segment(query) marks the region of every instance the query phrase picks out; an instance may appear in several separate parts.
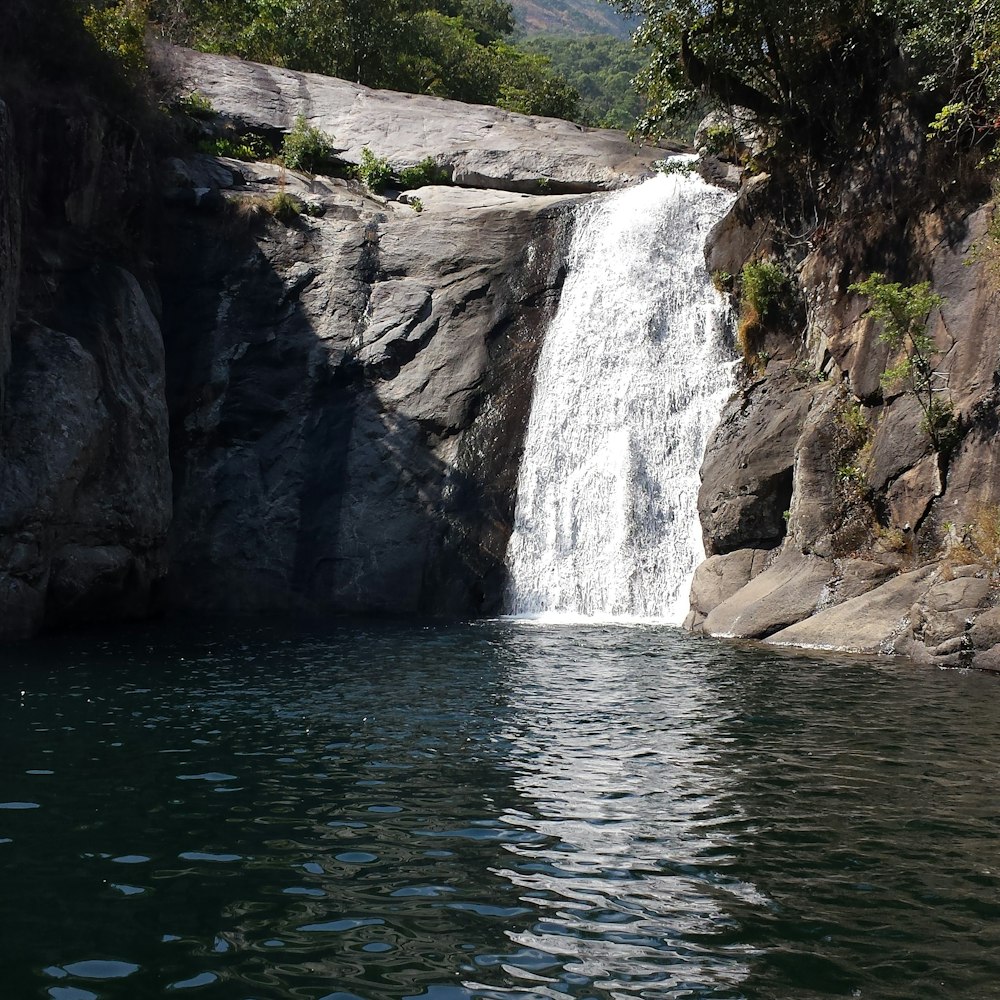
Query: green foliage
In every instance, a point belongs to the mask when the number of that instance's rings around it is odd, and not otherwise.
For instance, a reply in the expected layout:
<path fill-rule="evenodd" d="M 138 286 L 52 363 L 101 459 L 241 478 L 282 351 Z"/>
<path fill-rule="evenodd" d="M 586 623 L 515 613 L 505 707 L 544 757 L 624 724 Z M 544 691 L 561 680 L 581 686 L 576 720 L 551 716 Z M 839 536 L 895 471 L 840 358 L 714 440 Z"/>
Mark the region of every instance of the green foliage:
<path fill-rule="evenodd" d="M 694 160 L 674 158 L 672 159 L 666 159 L 654 162 L 653 167 L 657 172 L 665 175 L 684 174 L 691 174 L 696 172 L 697 166 Z"/>
<path fill-rule="evenodd" d="M 710 125 L 705 131 L 705 147 L 708 153 L 717 156 L 724 156 L 735 160 L 738 156 L 737 135 L 734 127 L 729 124 Z"/>
<path fill-rule="evenodd" d="M 626 41 L 609 35 L 564 36 L 558 35 L 540 35 L 525 40 L 519 47 L 548 59 L 551 71 L 566 81 L 579 95 L 579 108 L 577 120 L 592 126 L 631 130 L 643 113 L 644 104 L 632 82 L 641 71 L 646 55 Z"/>
<path fill-rule="evenodd" d="M 212 155 L 232 158 L 250 162 L 271 159 L 275 154 L 274 149 L 263 139 L 254 135 L 222 135 L 203 138 L 197 143 L 197 147 L 200 152 Z"/>
<path fill-rule="evenodd" d="M 391 181 L 393 172 L 388 160 L 376 156 L 368 146 L 362 148 L 360 164 L 357 168 L 357 175 L 370 190 L 376 193 L 382 192 Z"/>
<path fill-rule="evenodd" d="M 146 69 L 145 39 L 148 11 L 148 0 L 120 0 L 116 3 L 91 6 L 83 16 L 84 25 L 103 51 L 115 59 L 127 75 L 136 77 Z"/>
<path fill-rule="evenodd" d="M 916 399 L 923 413 L 922 428 L 938 452 L 947 453 L 957 442 L 958 429 L 942 376 L 934 370 L 935 363 L 942 355 L 934 340 L 927 332 L 927 319 L 932 310 L 941 306 L 943 298 L 931 290 L 930 281 L 908 286 L 887 281 L 884 275 L 874 272 L 867 280 L 850 285 L 848 290 L 869 297 L 868 315 L 881 324 L 880 340 L 896 354 L 896 361 L 887 367 L 881 379 L 884 388 L 900 387 Z"/>
<path fill-rule="evenodd" d="M 284 191 L 281 191 L 269 199 L 267 206 L 268 211 L 278 220 L 286 224 L 286 225 L 298 218 L 304 211 L 304 207 L 301 201 Z"/>
<path fill-rule="evenodd" d="M 549 60 L 544 56 L 523 52 L 514 46 L 498 42 L 492 45 L 491 49 L 500 83 L 496 104 L 508 110 L 524 114 L 573 119 L 578 115 L 579 95 L 575 89 L 551 70 Z"/>
<path fill-rule="evenodd" d="M 857 452 L 870 440 L 871 428 L 859 404 L 854 402 L 847 403 L 837 411 L 835 417 L 838 427 L 838 439 L 842 448 L 849 451 Z"/>
<path fill-rule="evenodd" d="M 761 260 L 745 264 L 741 272 L 741 290 L 742 300 L 746 303 L 763 319 L 767 318 L 789 287 L 789 279 L 780 265 L 773 261 Z"/>
<path fill-rule="evenodd" d="M 209 99 L 197 91 L 193 91 L 188 94 L 180 96 L 173 102 L 172 109 L 191 118 L 205 120 L 210 120 L 215 117 L 216 112 Z"/>
<path fill-rule="evenodd" d="M 412 208 L 415 212 L 419 214 L 423 211 L 423 204 L 420 198 L 414 197 L 410 199 L 409 203 Z"/>
<path fill-rule="evenodd" d="M 648 105 L 640 130 L 654 134 L 691 111 L 706 94 L 716 107 L 743 106 L 763 125 L 776 127 L 794 145 L 816 148 L 837 140 L 848 146 L 860 125 L 880 115 L 879 93 L 889 81 L 888 65 L 901 56 L 901 66 L 891 76 L 907 93 L 924 95 L 929 106 L 942 109 L 932 131 L 937 135 L 980 145 L 986 151 L 995 149 L 1000 135 L 1000 11 L 997 0 L 801 0 L 793 4 L 777 0 L 706 4 L 699 0 L 611 0 L 618 9 L 644 17 L 635 37 L 652 53 L 639 80 Z"/>
<path fill-rule="evenodd" d="M 332 149 L 328 136 L 318 128 L 309 125 L 302 114 L 296 116 L 292 128 L 285 137 L 281 152 L 282 161 L 288 168 L 309 173 L 321 172 L 328 163 L 332 155 Z"/>
<path fill-rule="evenodd" d="M 774 318 L 778 306 L 790 291 L 790 282 L 783 269 L 774 261 L 760 260 L 746 263 L 742 269 L 739 280 L 740 315 L 737 327 L 737 342 L 746 362 L 758 368 L 767 367 L 760 341 L 767 321 Z"/>
<path fill-rule="evenodd" d="M 404 189 L 418 188 L 423 186 L 445 184 L 450 182 L 450 174 L 446 169 L 438 165 L 432 157 L 427 157 L 415 165 L 401 170 L 399 176 L 400 186 Z"/>

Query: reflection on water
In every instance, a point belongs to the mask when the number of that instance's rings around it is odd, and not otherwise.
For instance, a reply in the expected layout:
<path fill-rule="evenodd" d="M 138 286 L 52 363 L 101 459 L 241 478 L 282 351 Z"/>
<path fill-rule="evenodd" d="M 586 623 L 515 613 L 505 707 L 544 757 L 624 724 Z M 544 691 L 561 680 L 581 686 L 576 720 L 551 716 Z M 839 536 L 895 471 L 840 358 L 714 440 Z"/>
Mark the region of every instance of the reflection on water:
<path fill-rule="evenodd" d="M 5 996 L 62 1000 L 157 997 L 350 999 L 587 998 L 993 998 L 1000 971 L 999 735 L 995 721 L 996 678 L 736 649 L 652 627 L 552 627 L 503 622 L 463 626 L 335 627 L 322 632 L 148 630 L 6 648 L 0 654 L 0 864 L 0 964 Z"/>
<path fill-rule="evenodd" d="M 712 940 L 730 926 L 729 896 L 763 902 L 753 884 L 720 875 L 711 859 L 724 849 L 724 834 L 716 836 L 710 806 L 727 792 L 732 774 L 705 767 L 714 740 L 716 719 L 711 691 L 698 671 L 675 677 L 667 690 L 657 684 L 656 667 L 661 655 L 673 659 L 658 630 L 631 630 L 623 648 L 621 629 L 592 630 L 585 647 L 566 644 L 565 633 L 528 629 L 510 643 L 515 662 L 508 674 L 512 714 L 507 735 L 513 749 L 514 785 L 533 809 L 506 816 L 507 821 L 546 836 L 545 844 L 512 845 L 517 862 L 500 872 L 531 897 L 544 919 L 511 938 L 524 947 L 565 959 L 565 974 L 599 984 L 613 995 L 630 995 L 652 982 L 662 989 L 702 990 L 742 981 L 747 972 L 743 949 Z"/>

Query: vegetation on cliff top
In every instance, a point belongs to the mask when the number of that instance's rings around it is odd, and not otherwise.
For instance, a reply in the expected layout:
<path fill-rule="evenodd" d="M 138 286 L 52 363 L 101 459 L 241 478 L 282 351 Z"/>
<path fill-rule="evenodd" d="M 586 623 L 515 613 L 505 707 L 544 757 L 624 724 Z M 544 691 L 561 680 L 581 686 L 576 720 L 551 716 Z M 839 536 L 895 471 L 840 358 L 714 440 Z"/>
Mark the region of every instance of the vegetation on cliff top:
<path fill-rule="evenodd" d="M 652 53 L 640 80 L 649 104 L 639 128 L 652 133 L 687 113 L 705 93 L 719 104 L 746 108 L 762 123 L 777 126 L 797 145 L 813 147 L 839 138 L 848 139 L 855 126 L 878 115 L 880 94 L 888 82 L 902 96 L 910 96 L 928 107 L 928 124 L 939 134 L 979 146 L 987 156 L 1000 140 L 1000 0 L 802 0 L 798 3 L 757 0 L 740 4 L 694 0 L 613 0 L 619 9 L 644 17 L 636 36 Z"/>
<path fill-rule="evenodd" d="M 575 118 L 579 96 L 542 55 L 525 51 L 511 43 L 515 20 L 508 0 L 307 0 L 76 0 L 99 29 L 127 17 L 143 16 L 155 32 L 171 41 L 207 51 L 238 56 L 249 60 L 349 79 L 368 86 L 435 95 L 473 103 L 492 104 L 525 113 Z"/>

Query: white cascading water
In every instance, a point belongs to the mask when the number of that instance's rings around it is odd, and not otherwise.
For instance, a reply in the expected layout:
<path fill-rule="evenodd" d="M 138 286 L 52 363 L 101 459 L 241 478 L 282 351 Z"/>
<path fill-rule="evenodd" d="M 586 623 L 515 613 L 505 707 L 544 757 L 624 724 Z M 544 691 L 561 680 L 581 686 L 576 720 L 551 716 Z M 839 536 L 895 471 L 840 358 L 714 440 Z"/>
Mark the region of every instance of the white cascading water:
<path fill-rule="evenodd" d="M 557 313 L 543 340 L 519 479 L 515 525 L 508 548 L 509 612 L 522 617 L 654 619 L 680 623 L 686 613 L 691 576 L 704 554 L 696 505 L 700 467 L 707 441 L 733 385 L 733 361 L 725 343 L 726 306 L 707 276 L 703 253 L 707 233 L 729 208 L 734 196 L 687 173 L 670 173 L 581 207 L 569 252 L 568 275 Z"/>

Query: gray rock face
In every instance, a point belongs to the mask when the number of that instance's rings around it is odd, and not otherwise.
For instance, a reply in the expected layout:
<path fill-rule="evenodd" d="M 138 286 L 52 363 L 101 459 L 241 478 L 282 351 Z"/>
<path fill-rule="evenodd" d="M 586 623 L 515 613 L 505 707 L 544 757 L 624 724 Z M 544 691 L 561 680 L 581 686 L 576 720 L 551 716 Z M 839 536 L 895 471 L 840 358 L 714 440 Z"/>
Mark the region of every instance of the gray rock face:
<path fill-rule="evenodd" d="M 364 145 L 399 168 L 414 165 L 429 155 L 451 172 L 453 183 L 461 186 L 531 192 L 540 190 L 539 181 L 544 178 L 551 193 L 588 192 L 615 188 L 650 173 L 654 162 L 682 148 L 676 144 L 640 148 L 615 131 L 591 129 L 554 119 L 525 116 L 490 107 L 469 105 L 432 97 L 373 90 L 345 81 L 162 45 L 155 50 L 154 66 L 177 83 L 179 93 L 196 90 L 209 99 L 217 112 L 263 134 L 287 133 L 298 114 L 330 135 L 345 161 L 358 164 Z"/>
<path fill-rule="evenodd" d="M 0 100 L 0 416 L 4 409 L 5 377 L 10 367 L 12 328 L 16 311 L 20 276 L 21 242 L 21 215 L 18 194 L 19 189 L 17 163 L 14 153 L 14 135 L 8 107 Z"/>
<path fill-rule="evenodd" d="M 300 115 L 332 134 L 350 162 L 367 146 L 400 168 L 433 156 L 462 187 L 425 188 L 393 201 L 368 196 L 357 183 L 199 155 L 169 158 L 161 173 L 162 212 L 155 227 L 141 228 L 152 215 L 136 136 L 116 131 L 94 104 L 65 102 L 38 112 L 44 127 L 10 154 L 10 128 L 0 105 L 0 425 L 0 635 L 28 634 L 44 626 L 146 614 L 157 596 L 200 610 L 297 610 L 469 614 L 498 610 L 505 579 L 503 565 L 540 331 L 554 310 L 563 279 L 563 257 L 577 192 L 604 190 L 642 177 L 669 149 L 638 148 L 616 133 L 432 99 L 374 92 L 348 83 L 165 48 L 157 60 L 178 70 L 177 90 L 198 89 L 227 117 L 276 138 Z M 157 234 L 158 245 L 146 249 L 134 231 L 116 252 L 157 262 L 130 272 L 108 263 L 115 223 Z M 44 191 L 45 217 L 31 219 L 23 248 L 19 175 Z M 314 215 L 279 224 L 266 208 L 281 191 L 299 198 Z M 31 281 L 17 283 L 26 254 L 32 260 Z"/>
<path fill-rule="evenodd" d="M 60 329 L 34 325 L 16 329 L 3 418 L 2 486 L 0 490 L 0 635 L 28 635 L 43 625 L 143 616 L 148 611 L 151 592 L 166 571 L 165 540 L 170 517 L 170 471 L 167 459 L 168 422 L 165 403 L 163 351 L 158 325 L 135 278 L 121 269 L 100 266 L 61 277 L 62 308 L 56 311 Z"/>
<path fill-rule="evenodd" d="M 171 512 L 163 349 L 158 322 L 149 303 L 154 291 L 112 260 L 141 256 L 127 231 L 146 205 L 146 163 L 134 131 L 81 94 L 43 92 L 27 109 L 18 103 L 0 107 L 0 638 L 32 634 L 41 627 L 147 615 L 166 570 L 166 534 Z"/>
<path fill-rule="evenodd" d="M 785 345 L 766 343 L 771 358 L 764 375 L 746 376 L 707 449 L 699 507 L 709 558 L 695 574 L 689 627 L 710 633 L 853 651 L 902 653 L 924 662 L 1000 669 L 1000 648 L 990 631 L 1000 569 L 988 527 L 1000 516 L 1000 464 L 994 444 L 1000 425 L 1000 297 L 981 265 L 970 261 L 969 248 L 985 231 L 993 205 L 943 205 L 917 167 L 920 130 L 910 122 L 888 123 L 878 157 L 839 187 L 843 206 L 858 210 L 890 183 L 899 196 L 896 208 L 859 229 L 855 215 L 838 220 L 833 211 L 804 247 L 799 237 L 787 241 L 787 197 L 778 180 L 763 175 L 745 180 L 735 207 L 713 232 L 706 253 L 709 268 L 738 273 L 745 262 L 773 252 L 793 275 L 804 311 L 802 328 L 775 329 Z M 936 342 L 935 383 L 954 408 L 960 441 L 954 452 L 936 453 L 915 398 L 900 386 L 883 387 L 880 376 L 894 360 L 849 284 L 878 269 L 910 283 L 928 275 L 945 304 L 928 318 L 928 332 Z M 770 547 L 766 572 L 751 575 L 751 548 Z M 786 507 L 787 532 L 777 520 Z"/>
<path fill-rule="evenodd" d="M 787 365 L 778 365 L 766 377 L 753 380 L 730 400 L 710 440 L 702 470 L 702 482 L 698 503 L 707 554 L 719 554 L 745 548 L 770 548 L 779 544 L 787 532 L 785 516 L 791 503 L 794 450 L 810 401 L 810 394 Z"/>
<path fill-rule="evenodd" d="M 170 595 L 176 605 L 224 610 L 291 608 L 357 612 L 473 614 L 498 610 L 504 581 L 503 558 L 512 520 L 514 487 L 540 330 L 554 308 L 563 277 L 562 253 L 574 199 L 439 188 L 418 192 L 423 209 L 369 198 L 343 182 L 315 192 L 324 214 L 285 226 L 278 222 L 178 211 L 164 258 L 176 262 L 163 281 L 164 331 L 169 355 L 175 489 Z M 268 185 L 251 179 L 248 195 Z"/>

